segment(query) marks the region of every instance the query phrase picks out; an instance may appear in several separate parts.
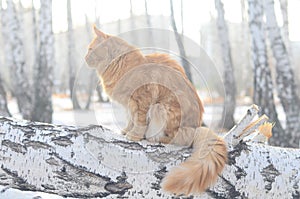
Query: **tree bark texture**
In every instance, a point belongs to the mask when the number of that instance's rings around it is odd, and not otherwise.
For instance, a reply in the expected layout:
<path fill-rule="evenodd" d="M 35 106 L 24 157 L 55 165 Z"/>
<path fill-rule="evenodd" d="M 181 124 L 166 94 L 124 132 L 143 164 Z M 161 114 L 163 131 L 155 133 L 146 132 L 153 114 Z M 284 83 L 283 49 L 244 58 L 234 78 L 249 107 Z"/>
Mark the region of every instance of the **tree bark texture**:
<path fill-rule="evenodd" d="M 280 29 L 278 26 L 275 14 L 274 7 L 274 0 L 265 0 L 265 9 L 267 29 L 273 55 L 276 61 L 276 81 L 278 94 L 282 105 L 286 115 L 286 135 L 290 138 L 288 143 L 285 143 L 289 146 L 294 147 L 299 147 L 300 135 L 300 102 L 298 94 L 297 96 L 297 91 L 295 79 L 293 69 L 292 69 L 288 53 L 286 46 L 281 35 Z"/>
<path fill-rule="evenodd" d="M 162 191 L 160 185 L 162 179 L 170 168 L 178 164 L 190 155 L 192 149 L 167 145 L 155 144 L 144 141 L 138 142 L 132 142 L 127 140 L 122 136 L 100 126 L 77 127 L 65 126 L 59 126 L 42 123 L 15 120 L 15 119 L 0 117 L 0 161 L 1 165 L 0 174 L 0 185 L 23 190 L 39 191 L 77 198 L 88 198 L 92 197 L 107 198 L 188 198 L 186 197 L 176 197 Z M 255 126 L 251 128 L 246 128 L 256 115 L 258 110 L 256 106 L 252 106 L 241 120 L 225 137 L 229 150 L 229 160 L 222 174 L 214 185 L 201 195 L 190 197 L 191 198 L 299 198 L 300 165 L 300 151 L 295 149 L 280 148 L 269 146 L 263 143 L 258 143 L 255 138 L 260 136 Z"/>
<path fill-rule="evenodd" d="M 31 87 L 29 83 L 28 76 L 25 58 L 24 51 L 24 45 L 22 40 L 22 36 L 23 32 L 20 28 L 21 26 L 16 10 L 15 3 L 11 0 L 7 0 L 7 9 L 3 12 L 2 17 L 2 21 L 4 36 L 6 39 L 6 59 L 8 66 L 10 69 L 10 75 L 15 98 L 16 97 L 19 110 L 24 119 L 31 119 L 32 103 Z"/>
<path fill-rule="evenodd" d="M 39 28 L 39 39 L 40 37 L 39 46 L 39 61 L 37 69 L 35 72 L 35 94 L 32 118 L 35 121 L 48 122 L 52 122 L 52 115 L 53 111 L 52 106 L 52 98 L 53 76 L 54 52 L 54 38 L 52 30 L 52 0 L 42 0 L 41 3 L 40 13 Z"/>
<path fill-rule="evenodd" d="M 265 114 L 268 115 L 271 121 L 275 122 L 273 138 L 272 139 L 273 144 L 278 145 L 284 145 L 288 142 L 289 138 L 285 139 L 283 135 L 283 130 L 280 122 L 278 119 L 277 113 L 274 102 L 273 90 L 273 86 L 270 69 L 268 63 L 267 58 L 267 54 L 264 31 L 263 14 L 263 2 L 259 0 L 248 0 L 249 27 L 251 35 L 252 51 L 253 66 L 254 82 L 254 87 L 253 100 L 255 104 L 259 105 L 262 109 L 261 114 Z"/>
<path fill-rule="evenodd" d="M 174 32 L 176 41 L 177 43 L 183 67 L 189 80 L 193 83 L 192 75 L 191 74 L 190 65 L 186 59 L 187 59 L 186 52 L 183 43 L 182 38 L 179 33 L 177 29 L 176 23 L 175 21 L 173 5 L 173 0 L 170 0 L 170 6 L 171 16 L 171 20 L 172 28 Z"/>
<path fill-rule="evenodd" d="M 231 129 L 234 125 L 235 123 L 234 118 L 234 114 L 236 103 L 236 88 L 235 81 L 234 72 L 231 53 L 231 49 L 229 40 L 228 29 L 225 21 L 223 4 L 221 0 L 215 0 L 215 6 L 218 14 L 217 21 L 217 22 L 219 41 L 221 45 L 223 65 L 224 67 L 223 68 L 224 72 L 223 73 L 224 77 L 223 82 L 224 82 L 225 92 L 223 109 L 222 118 L 222 124 L 220 125 L 226 129 Z"/>

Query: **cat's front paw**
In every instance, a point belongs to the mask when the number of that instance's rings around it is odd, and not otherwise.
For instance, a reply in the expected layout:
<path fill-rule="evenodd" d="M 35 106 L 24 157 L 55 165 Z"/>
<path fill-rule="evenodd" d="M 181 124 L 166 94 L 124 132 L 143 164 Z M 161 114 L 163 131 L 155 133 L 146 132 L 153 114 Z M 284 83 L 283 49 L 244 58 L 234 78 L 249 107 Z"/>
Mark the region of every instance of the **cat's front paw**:
<path fill-rule="evenodd" d="M 128 131 L 128 129 L 126 128 L 122 130 L 121 131 L 122 136 L 123 135 L 127 135 Z"/>
<path fill-rule="evenodd" d="M 126 138 L 131 141 L 140 141 L 144 138 L 135 134 L 133 134 L 129 132 L 126 134 Z"/>
<path fill-rule="evenodd" d="M 131 130 L 126 133 L 126 137 L 128 140 L 135 141 L 139 141 L 143 139 L 144 139 L 145 132 L 146 130 L 146 126 L 134 126 Z"/>
<path fill-rule="evenodd" d="M 127 127 L 121 130 L 121 134 L 123 135 L 127 135 L 127 133 L 133 129 L 133 125 L 132 121 L 130 121 L 127 126 Z"/>

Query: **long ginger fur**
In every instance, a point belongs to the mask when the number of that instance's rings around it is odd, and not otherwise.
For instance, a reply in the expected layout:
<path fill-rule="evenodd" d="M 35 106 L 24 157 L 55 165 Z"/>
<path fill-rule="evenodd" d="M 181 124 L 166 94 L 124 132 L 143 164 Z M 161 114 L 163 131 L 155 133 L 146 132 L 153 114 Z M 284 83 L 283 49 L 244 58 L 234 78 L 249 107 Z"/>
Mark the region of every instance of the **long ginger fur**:
<path fill-rule="evenodd" d="M 86 56 L 86 60 L 89 66 L 96 68 L 98 74 L 100 78 L 105 91 L 112 100 L 116 101 L 125 107 L 130 114 L 128 125 L 121 131 L 128 139 L 136 141 L 143 139 L 153 142 L 170 143 L 185 146 L 192 146 L 194 150 L 193 154 L 184 162 L 180 165 L 170 170 L 162 182 L 162 186 L 164 190 L 172 193 L 179 194 L 202 193 L 209 186 L 214 183 L 218 176 L 222 171 L 225 165 L 227 157 L 227 150 L 224 141 L 213 132 L 207 128 L 201 127 L 202 117 L 204 110 L 203 105 L 195 89 L 187 77 L 182 67 L 174 60 L 169 55 L 157 53 L 146 55 L 142 54 L 140 50 L 117 37 L 106 34 L 94 27 L 96 36 L 89 46 L 89 50 Z"/>
<path fill-rule="evenodd" d="M 193 153 L 186 161 L 175 167 L 170 170 L 167 174 L 163 180 L 162 184 L 162 188 L 167 191 L 172 193 L 179 194 L 183 194 L 187 195 L 193 193 L 200 193 L 204 191 L 211 185 L 215 182 L 218 176 L 222 171 L 226 163 L 227 159 L 227 150 L 225 142 L 212 131 L 210 129 L 203 127 L 198 127 L 197 129 L 189 128 L 181 128 L 175 139 L 174 138 L 174 143 L 185 141 L 185 144 L 189 144 L 191 139 L 192 141 Z"/>

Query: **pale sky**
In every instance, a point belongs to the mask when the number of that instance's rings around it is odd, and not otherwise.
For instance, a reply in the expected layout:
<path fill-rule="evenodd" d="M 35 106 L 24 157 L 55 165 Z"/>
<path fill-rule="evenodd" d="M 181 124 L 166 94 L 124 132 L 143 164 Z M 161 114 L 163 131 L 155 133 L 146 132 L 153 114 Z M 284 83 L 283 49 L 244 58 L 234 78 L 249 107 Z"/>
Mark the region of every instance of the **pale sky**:
<path fill-rule="evenodd" d="M 101 24 L 124 19 L 129 18 L 130 14 L 130 0 L 72 0 L 72 6 L 73 22 L 75 26 L 85 25 L 85 14 L 93 22 L 95 18 L 95 12 L 99 14 Z M 193 39 L 198 40 L 199 36 L 199 30 L 201 29 L 201 25 L 209 22 L 211 16 L 216 17 L 216 12 L 214 6 L 214 0 L 183 0 L 183 22 L 185 35 Z M 67 12 L 66 10 L 67 0 L 53 0 L 53 32 L 61 32 L 67 30 Z M 289 14 L 289 20 L 290 24 L 289 28 L 290 34 L 290 40 L 295 41 L 300 41 L 300 28 L 299 24 L 300 14 L 300 0 L 288 0 L 289 6 L 288 10 Z M 222 0 L 224 4 L 226 20 L 233 23 L 240 23 L 242 18 L 241 13 L 241 0 Z M 148 13 L 151 15 L 158 15 L 169 16 L 170 14 L 169 0 L 148 0 Z M 141 15 L 145 13 L 144 4 L 144 0 L 132 0 L 134 15 Z M 177 24 L 179 31 L 181 30 L 180 5 L 180 0 L 174 0 L 174 11 Z M 275 9 L 278 17 L 277 18 L 279 25 L 282 25 L 281 12 L 278 0 L 275 0 Z M 31 0 L 21 0 L 25 7 L 31 7 Z M 35 7 L 39 7 L 38 3 L 35 3 Z"/>

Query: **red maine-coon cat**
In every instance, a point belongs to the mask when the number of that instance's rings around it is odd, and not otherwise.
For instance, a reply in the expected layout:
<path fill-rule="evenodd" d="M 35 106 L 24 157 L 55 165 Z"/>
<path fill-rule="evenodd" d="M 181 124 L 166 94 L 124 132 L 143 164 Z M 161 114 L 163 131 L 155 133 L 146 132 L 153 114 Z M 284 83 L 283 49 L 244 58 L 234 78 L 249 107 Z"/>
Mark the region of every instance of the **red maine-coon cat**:
<path fill-rule="evenodd" d="M 106 34 L 94 27 L 96 36 L 90 44 L 86 59 L 88 65 L 96 69 L 105 91 L 111 99 L 121 104 L 129 112 L 130 118 L 127 126 L 122 132 L 129 140 L 138 141 L 144 139 L 153 142 L 167 143 L 185 146 L 192 146 L 194 151 L 189 158 L 178 166 L 171 169 L 162 181 L 162 188 L 166 191 L 177 194 L 201 193 L 214 183 L 224 167 L 227 160 L 227 148 L 225 142 L 212 131 L 204 127 L 200 127 L 204 110 L 202 103 L 197 94 L 195 89 L 187 77 L 182 67 L 174 60 L 169 57 L 169 55 L 156 53 L 147 55 L 142 54 L 140 50 L 118 37 Z"/>

